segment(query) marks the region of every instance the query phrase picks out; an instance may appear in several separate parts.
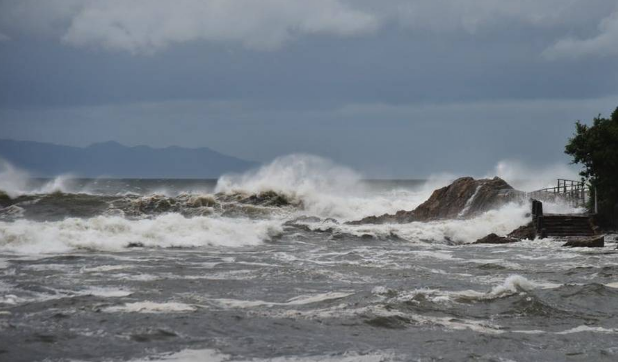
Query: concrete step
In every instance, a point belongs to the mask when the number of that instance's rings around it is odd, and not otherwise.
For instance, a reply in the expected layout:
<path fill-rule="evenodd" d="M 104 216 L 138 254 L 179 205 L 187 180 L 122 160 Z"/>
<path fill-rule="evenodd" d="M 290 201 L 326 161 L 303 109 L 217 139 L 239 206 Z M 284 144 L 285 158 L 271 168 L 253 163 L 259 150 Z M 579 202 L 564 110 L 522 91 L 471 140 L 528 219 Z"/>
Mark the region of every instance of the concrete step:
<path fill-rule="evenodd" d="M 584 235 L 582 236 L 590 235 L 594 235 L 594 233 L 590 232 L 554 232 L 548 231 L 547 230 L 546 235 L 556 235 L 573 236 L 577 236 Z"/>
<path fill-rule="evenodd" d="M 576 226 L 556 225 L 551 225 L 543 224 L 543 227 L 547 229 L 568 229 L 575 230 L 579 229 L 584 230 L 589 230 L 593 229 L 589 226 Z"/>

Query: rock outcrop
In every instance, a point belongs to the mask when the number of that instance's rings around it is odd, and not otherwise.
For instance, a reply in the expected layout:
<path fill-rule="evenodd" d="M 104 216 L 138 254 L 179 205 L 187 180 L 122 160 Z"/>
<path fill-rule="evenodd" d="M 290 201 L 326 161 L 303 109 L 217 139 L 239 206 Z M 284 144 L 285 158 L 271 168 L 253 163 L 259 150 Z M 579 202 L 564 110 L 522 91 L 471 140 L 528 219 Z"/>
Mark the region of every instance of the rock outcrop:
<path fill-rule="evenodd" d="M 537 234 L 535 226 L 533 222 L 531 222 L 518 228 L 514 230 L 510 233 L 506 237 L 522 240 L 526 239 L 530 240 L 534 240 L 536 238 Z"/>
<path fill-rule="evenodd" d="M 483 238 L 477 240 L 474 244 L 503 244 L 519 242 L 520 240 L 515 238 L 507 237 L 501 237 L 494 233 L 492 233 Z"/>
<path fill-rule="evenodd" d="M 599 236 L 588 237 L 578 238 L 573 238 L 567 241 L 563 246 L 566 247 L 604 247 L 604 235 Z"/>
<path fill-rule="evenodd" d="M 514 189 L 506 182 L 500 178 L 496 177 L 492 179 L 482 179 L 476 180 L 470 177 L 464 177 L 456 180 L 448 186 L 435 190 L 429 199 L 412 211 L 399 211 L 395 214 L 387 214 L 380 216 L 371 216 L 358 221 L 350 222 L 350 224 L 406 223 L 416 221 L 428 221 L 446 219 L 471 218 L 515 200 L 521 197 L 525 194 Z"/>

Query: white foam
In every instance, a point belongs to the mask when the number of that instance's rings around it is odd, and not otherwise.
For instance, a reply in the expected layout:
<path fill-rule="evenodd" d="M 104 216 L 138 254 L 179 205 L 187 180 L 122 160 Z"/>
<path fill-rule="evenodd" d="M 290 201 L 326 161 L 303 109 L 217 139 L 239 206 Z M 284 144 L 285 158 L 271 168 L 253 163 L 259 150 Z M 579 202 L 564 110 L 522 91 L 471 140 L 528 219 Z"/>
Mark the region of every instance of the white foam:
<path fill-rule="evenodd" d="M 383 352 L 361 353 L 349 351 L 339 355 L 298 356 L 284 356 L 272 358 L 255 358 L 245 359 L 241 357 L 233 357 L 212 349 L 203 349 L 199 350 L 185 350 L 174 353 L 162 354 L 142 359 L 133 359 L 128 362 L 244 362 L 342 362 L 380 362 L 399 361 L 400 359 L 395 354 L 388 352 Z"/>
<path fill-rule="evenodd" d="M 113 312 L 136 313 L 172 313 L 191 312 L 196 310 L 195 307 L 187 304 L 175 302 L 159 303 L 148 301 L 142 301 L 144 302 L 127 303 L 121 306 L 114 306 L 103 309 L 104 312 Z"/>
<path fill-rule="evenodd" d="M 132 291 L 121 289 L 115 288 L 93 287 L 89 288 L 78 292 L 78 294 L 83 295 L 89 295 L 110 298 L 125 297 L 134 293 Z"/>
<path fill-rule="evenodd" d="M 25 211 L 26 210 L 21 207 L 16 205 L 11 205 L 9 206 L 4 208 L 0 208 L 1 213 L 0 215 L 0 219 L 16 219 L 24 216 Z"/>
<path fill-rule="evenodd" d="M 14 305 L 23 303 L 27 301 L 26 299 L 18 297 L 18 296 L 11 294 L 6 294 L 2 296 L 0 296 L 0 304 L 7 304 Z"/>
<path fill-rule="evenodd" d="M 352 317 L 357 316 L 365 316 L 372 315 L 384 317 L 391 317 L 396 316 L 405 318 L 410 320 L 414 323 L 431 326 L 440 326 L 450 330 L 471 330 L 479 333 L 490 334 L 501 334 L 506 332 L 502 327 L 487 321 L 472 320 L 448 317 L 439 317 L 415 314 L 408 314 L 396 310 L 386 309 L 382 306 L 371 306 L 352 309 L 346 307 L 346 305 L 340 305 L 328 309 L 307 311 L 288 311 L 280 316 L 285 318 L 303 316 L 311 318 L 325 318 L 336 317 L 340 318 L 344 315 Z"/>
<path fill-rule="evenodd" d="M 460 218 L 466 215 L 470 208 L 473 202 L 477 196 L 483 185 L 479 184 L 470 198 L 467 200 L 465 205 L 458 215 L 459 219 Z"/>
<path fill-rule="evenodd" d="M 533 281 L 519 275 L 511 275 L 505 279 L 502 283 L 493 287 L 489 292 L 481 292 L 473 290 L 453 291 L 447 291 L 436 289 L 418 289 L 402 294 L 396 298 L 403 301 L 413 300 L 416 295 L 421 294 L 431 301 L 436 303 L 449 302 L 454 302 L 461 298 L 476 300 L 489 300 L 503 297 L 519 293 L 523 291 L 529 291 L 535 289 L 553 289 L 561 286 L 561 284 L 557 284 L 545 282 Z"/>
<path fill-rule="evenodd" d="M 112 271 L 128 269 L 131 269 L 135 267 L 131 265 L 100 265 L 102 266 L 92 267 L 82 267 L 79 272 L 86 273 L 96 273 Z"/>
<path fill-rule="evenodd" d="M 502 284 L 493 287 L 491 291 L 487 293 L 481 293 L 473 291 L 467 291 L 455 293 L 461 296 L 475 297 L 482 299 L 490 299 L 515 294 L 524 291 L 529 291 L 535 289 L 552 289 L 562 286 L 558 284 L 546 282 L 533 281 L 519 275 L 510 275 L 504 280 Z"/>
<path fill-rule="evenodd" d="M 367 234 L 381 238 L 390 238 L 394 235 L 412 242 L 426 241 L 435 242 L 444 242 L 449 239 L 451 242 L 464 244 L 471 243 L 491 233 L 495 233 L 499 235 L 505 235 L 530 221 L 528 215 L 528 205 L 514 203 L 510 203 L 498 209 L 489 211 L 475 218 L 464 220 L 447 220 L 428 222 L 415 222 L 403 224 L 370 224 L 356 225 L 325 223 L 305 223 L 311 230 L 323 230 L 327 228 L 332 228 L 339 232 L 359 236 Z"/>
<path fill-rule="evenodd" d="M 179 352 L 167 354 L 163 354 L 142 359 L 133 359 L 128 362 L 223 362 L 230 361 L 230 356 L 221 353 L 215 350 L 207 349 L 203 349 L 199 350 L 184 350 Z"/>
<path fill-rule="evenodd" d="M 138 243 L 146 247 L 194 247 L 215 246 L 238 247 L 248 245 L 256 245 L 268 240 L 282 232 L 281 222 L 273 221 L 238 219 L 223 219 L 202 217 L 186 218 L 178 214 L 164 214 L 153 219 L 129 220 L 119 217 L 101 216 L 88 219 L 71 218 L 56 222 L 38 222 L 26 220 L 20 220 L 10 223 L 0 221 L 0 250 L 13 251 L 23 253 L 44 253 L 67 252 L 77 249 L 112 251 L 123 251 L 131 243 Z"/>
<path fill-rule="evenodd" d="M 344 298 L 353 294 L 354 293 L 332 292 L 312 295 L 303 295 L 292 298 L 285 302 L 270 302 L 257 300 L 255 301 L 249 301 L 230 299 L 212 299 L 212 301 L 222 306 L 230 308 L 249 308 L 263 306 L 269 307 L 276 306 L 304 305 L 329 300 L 334 300 Z"/>
<path fill-rule="evenodd" d="M 291 357 L 280 357 L 264 359 L 250 359 L 254 362 L 381 362 L 398 361 L 402 360 L 395 354 L 387 352 L 380 353 L 372 352 L 374 353 L 363 354 L 355 352 L 346 352 L 341 355 L 332 355 L 328 356 L 326 355 L 303 357 L 289 356 Z"/>
<path fill-rule="evenodd" d="M 609 334 L 618 333 L 618 329 L 609 329 L 601 327 L 594 327 L 583 325 L 579 326 L 571 329 L 560 332 L 556 332 L 555 334 L 563 335 L 568 334 L 587 332 L 600 333 Z"/>
<path fill-rule="evenodd" d="M 486 321 L 481 321 L 462 319 L 457 319 L 449 317 L 437 317 L 414 315 L 413 318 L 422 324 L 439 325 L 452 330 L 471 330 L 475 332 L 487 334 L 501 334 L 506 332 L 499 326 Z"/>

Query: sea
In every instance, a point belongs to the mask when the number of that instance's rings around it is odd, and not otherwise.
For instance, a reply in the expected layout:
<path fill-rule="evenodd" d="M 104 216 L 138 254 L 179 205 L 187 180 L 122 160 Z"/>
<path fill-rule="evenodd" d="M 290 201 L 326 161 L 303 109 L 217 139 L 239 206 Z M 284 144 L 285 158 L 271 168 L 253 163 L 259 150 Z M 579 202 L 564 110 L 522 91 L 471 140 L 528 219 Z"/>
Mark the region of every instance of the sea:
<path fill-rule="evenodd" d="M 318 157 L 293 154 L 245 174 L 225 175 L 217 180 L 83 179 L 68 175 L 52 179 L 36 179 L 16 170 L 5 171 L 0 180 L 4 207 L 0 208 L 0 361 L 166 361 L 175 362 L 228 361 L 360 362 L 398 361 L 618 361 L 618 253 L 615 235 L 608 235 L 604 249 L 566 248 L 554 239 L 532 240 L 506 245 L 479 245 L 472 242 L 490 233 L 503 235 L 530 221 L 530 205 L 526 202 L 508 204 L 474 218 L 400 224 L 354 225 L 345 223 L 369 216 L 415 209 L 437 188 L 450 184 L 449 176 L 418 180 L 368 180 L 350 169 Z M 566 205 L 546 204 L 545 212 L 581 212 Z"/>

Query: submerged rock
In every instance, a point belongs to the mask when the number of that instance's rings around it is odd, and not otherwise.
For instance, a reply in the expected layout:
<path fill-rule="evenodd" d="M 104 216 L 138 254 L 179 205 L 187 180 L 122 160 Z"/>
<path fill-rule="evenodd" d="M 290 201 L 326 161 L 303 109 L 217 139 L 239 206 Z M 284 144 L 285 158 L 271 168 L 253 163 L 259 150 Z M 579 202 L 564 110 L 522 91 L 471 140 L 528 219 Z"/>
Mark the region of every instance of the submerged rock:
<path fill-rule="evenodd" d="M 470 218 L 477 216 L 485 212 L 499 207 L 511 201 L 522 199 L 524 193 L 514 189 L 505 181 L 498 177 L 491 179 L 481 179 L 477 180 L 471 177 L 464 177 L 456 180 L 448 186 L 435 190 L 429 199 L 412 211 L 399 211 L 395 214 L 387 214 L 380 216 L 373 216 L 349 223 L 352 224 L 407 223 L 417 221 L 429 221 L 445 219 Z"/>
<path fill-rule="evenodd" d="M 8 195 L 8 194 L 1 190 L 0 191 L 0 207 L 5 207 L 10 205 L 11 203 L 11 199 Z"/>
<path fill-rule="evenodd" d="M 520 240 L 515 238 L 507 237 L 501 237 L 494 233 L 492 233 L 483 238 L 477 240 L 474 244 L 503 244 L 519 242 Z"/>
<path fill-rule="evenodd" d="M 597 236 L 585 238 L 577 238 L 571 239 L 562 245 L 565 247 L 604 247 L 604 235 L 600 235 L 602 236 Z"/>
<path fill-rule="evenodd" d="M 533 222 L 529 222 L 529 223 L 518 228 L 514 230 L 506 236 L 512 238 L 523 240 L 524 239 L 533 240 L 537 237 L 536 229 Z"/>

